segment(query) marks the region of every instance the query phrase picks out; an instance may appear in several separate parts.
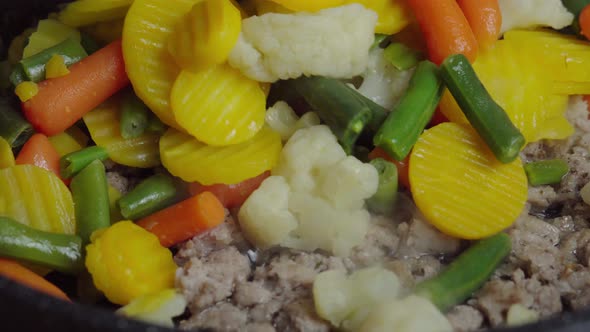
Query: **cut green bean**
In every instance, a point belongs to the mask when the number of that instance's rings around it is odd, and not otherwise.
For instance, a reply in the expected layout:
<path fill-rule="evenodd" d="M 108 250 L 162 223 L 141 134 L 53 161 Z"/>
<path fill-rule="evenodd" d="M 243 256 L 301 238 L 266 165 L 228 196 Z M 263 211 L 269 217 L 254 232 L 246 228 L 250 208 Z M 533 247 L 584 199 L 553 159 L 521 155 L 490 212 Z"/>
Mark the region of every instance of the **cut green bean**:
<path fill-rule="evenodd" d="M 141 136 L 149 126 L 149 116 L 150 112 L 146 105 L 137 97 L 133 93 L 129 93 L 123 98 L 122 105 L 122 109 L 120 123 L 121 136 L 126 139 L 132 139 Z"/>
<path fill-rule="evenodd" d="M 564 7 L 568 9 L 569 13 L 570 12 L 577 18 L 585 6 L 590 5 L 590 0 L 562 0 L 561 2 L 563 3 Z"/>
<path fill-rule="evenodd" d="M 85 50 L 87 54 L 91 54 L 96 52 L 97 51 L 102 48 L 96 40 L 92 37 L 86 33 L 82 32 L 80 33 L 81 39 L 80 43 Z"/>
<path fill-rule="evenodd" d="M 167 130 L 167 126 L 154 114 L 150 112 L 147 129 L 146 130 L 150 132 L 157 133 L 163 133 Z"/>
<path fill-rule="evenodd" d="M 525 171 L 530 185 L 535 186 L 553 184 L 559 183 L 563 177 L 569 172 L 569 166 L 565 160 L 561 159 L 555 159 L 551 160 L 545 160 L 527 163 L 523 166 Z"/>
<path fill-rule="evenodd" d="M 178 199 L 179 194 L 177 188 L 176 181 L 170 176 L 162 174 L 158 174 L 150 177 L 143 181 L 128 193 L 119 199 L 118 203 L 122 216 L 127 219 L 137 220 L 169 206 L 175 203 Z"/>
<path fill-rule="evenodd" d="M 467 58 L 461 54 L 457 54 L 446 57 L 441 66 L 443 78 L 449 90 L 457 102 L 466 117 L 494 154 L 498 160 L 504 163 L 509 163 L 516 159 L 521 149 L 525 143 L 525 139 L 521 132 L 514 125 L 504 110 L 494 101 L 477 76 Z"/>
<path fill-rule="evenodd" d="M 98 146 L 91 146 L 93 147 L 88 147 L 81 150 L 70 153 L 64 156 L 60 160 L 60 173 L 61 177 L 65 179 L 70 178 L 79 172 L 95 160 L 105 161 L 109 157 L 106 149 L 102 147 Z"/>
<path fill-rule="evenodd" d="M 415 293 L 428 299 L 443 312 L 455 305 L 463 302 L 468 298 L 486 282 L 498 266 L 511 251 L 511 239 L 506 233 L 500 233 L 490 237 L 479 241 L 464 252 L 451 263 L 438 275 L 417 285 L 415 289 Z"/>
<path fill-rule="evenodd" d="M 12 148 L 17 148 L 23 145 L 33 133 L 32 125 L 24 119 L 20 112 L 15 108 L 6 100 L 0 100 L 0 136 L 4 138 L 9 143 Z"/>
<path fill-rule="evenodd" d="M 19 84 L 25 81 L 27 81 L 27 77 L 20 63 L 17 63 L 12 69 L 12 71 L 9 76 L 9 80 L 13 87 L 15 87 Z"/>
<path fill-rule="evenodd" d="M 391 216 L 395 208 L 395 203 L 397 199 L 398 189 L 398 176 L 397 167 L 392 163 L 380 158 L 376 158 L 369 163 L 374 166 L 378 171 L 379 179 L 378 188 L 376 193 L 366 201 L 368 209 L 372 212 L 386 216 Z"/>
<path fill-rule="evenodd" d="M 89 243 L 91 234 L 96 230 L 110 226 L 110 215 L 108 189 L 104 164 L 99 160 L 95 160 L 73 177 L 70 186 L 74 203 L 77 228 L 77 232 L 85 245 Z"/>
<path fill-rule="evenodd" d="M 393 65 L 396 69 L 401 70 L 406 70 L 411 68 L 417 65 L 420 61 L 420 52 L 413 49 L 409 47 L 402 43 L 392 43 L 385 49 L 383 55 L 387 61 Z"/>
<path fill-rule="evenodd" d="M 86 52 L 79 42 L 69 38 L 58 44 L 22 60 L 17 65 L 14 70 L 17 71 L 23 70 L 26 80 L 35 82 L 39 82 L 45 79 L 45 69 L 46 63 L 50 60 L 53 55 L 60 55 L 63 57 L 65 65 L 68 66 L 74 64 L 87 56 Z M 19 83 L 13 81 L 12 83 L 16 85 Z"/>
<path fill-rule="evenodd" d="M 321 120 L 327 124 L 338 138 L 343 148 L 348 154 L 352 153 L 353 146 L 366 125 L 371 121 L 372 115 L 371 109 L 358 97 L 358 93 L 343 82 L 339 80 L 315 76 L 317 77 L 303 77 L 290 81 L 296 90 L 319 116 Z"/>
<path fill-rule="evenodd" d="M 66 273 L 74 274 L 79 272 L 83 268 L 82 251 L 82 241 L 79 236 L 46 232 L 34 229 L 18 222 L 10 218 L 0 216 L 0 256 L 2 256 L 24 261 Z"/>
<path fill-rule="evenodd" d="M 409 86 L 407 91 L 398 104 L 392 111 L 382 125 L 373 139 L 374 145 L 380 147 L 397 160 L 403 160 L 409 153 L 433 115 L 443 92 L 443 86 L 437 66 L 433 63 L 429 61 L 422 61 L 418 65 L 410 81 Z"/>

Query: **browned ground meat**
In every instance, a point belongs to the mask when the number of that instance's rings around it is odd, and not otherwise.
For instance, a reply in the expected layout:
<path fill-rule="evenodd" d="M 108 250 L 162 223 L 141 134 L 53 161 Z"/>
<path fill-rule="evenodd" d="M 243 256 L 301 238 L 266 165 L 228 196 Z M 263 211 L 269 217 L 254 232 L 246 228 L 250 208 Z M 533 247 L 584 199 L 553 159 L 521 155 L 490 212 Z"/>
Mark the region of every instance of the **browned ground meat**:
<path fill-rule="evenodd" d="M 223 225 L 182 245 L 174 258 L 182 268 L 177 279 L 177 285 L 188 299 L 192 316 L 181 323 L 181 328 L 209 327 L 221 331 L 330 331 L 330 324 L 315 315 L 311 290 L 314 278 L 319 273 L 328 269 L 341 268 L 351 270 L 379 263 L 395 272 L 408 291 L 416 282 L 436 275 L 444 265 L 465 247 L 465 243 L 442 234 L 428 224 L 406 195 L 402 195 L 395 220 L 374 216 L 363 245 L 356 247 L 348 258 L 334 257 L 321 252 L 308 253 L 276 248 L 265 251 L 254 251 L 243 237 L 231 215 Z M 572 98 L 567 116 L 576 129 L 576 134 L 564 141 L 542 141 L 531 144 L 522 152 L 522 158 L 527 161 L 551 158 L 565 158 L 572 169 L 559 185 L 530 188 L 529 201 L 521 216 L 507 232 L 512 237 L 513 249 L 505 263 L 499 267 L 492 278 L 466 303 L 457 306 L 446 314 L 457 332 L 472 331 L 491 326 L 506 324 L 506 314 L 512 305 L 519 304 L 545 317 L 567 310 L 574 310 L 590 305 L 590 231 L 587 219 L 590 214 L 590 207 L 581 200 L 579 191 L 590 179 L 590 125 L 585 104 L 578 98 Z"/>

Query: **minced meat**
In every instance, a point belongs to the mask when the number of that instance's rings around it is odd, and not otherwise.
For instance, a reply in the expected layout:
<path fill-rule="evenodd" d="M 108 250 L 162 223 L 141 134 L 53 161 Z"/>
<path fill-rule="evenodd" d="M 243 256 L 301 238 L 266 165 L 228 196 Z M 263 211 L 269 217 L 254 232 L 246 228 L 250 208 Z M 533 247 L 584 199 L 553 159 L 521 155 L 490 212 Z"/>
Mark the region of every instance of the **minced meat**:
<path fill-rule="evenodd" d="M 464 242 L 444 235 L 429 225 L 407 196 L 402 193 L 395 221 L 374 215 L 363 244 L 355 248 L 349 257 L 335 257 L 321 251 L 307 252 L 278 248 L 258 251 L 250 246 L 241 234 L 237 224 L 230 215 L 224 224 L 183 244 L 174 258 L 181 267 L 176 284 L 187 298 L 192 316 L 180 323 L 182 329 L 206 327 L 221 331 L 330 331 L 330 324 L 317 316 L 314 309 L 311 289 L 315 276 L 322 271 L 338 268 L 350 271 L 375 264 L 380 264 L 395 272 L 408 290 L 417 282 L 434 276 L 466 246 Z M 512 237 L 513 247 L 509 256 L 492 277 L 472 298 L 450 310 L 446 315 L 457 332 L 465 332 L 506 324 L 506 315 L 512 305 L 518 304 L 539 314 L 542 319 L 568 309 L 576 310 L 590 305 L 590 229 L 587 221 L 590 214 L 590 207 L 581 200 L 579 191 L 590 179 L 590 125 L 586 103 L 580 97 L 573 97 L 566 116 L 576 129 L 576 133 L 567 139 L 559 141 L 542 141 L 529 144 L 520 155 L 525 162 L 560 157 L 568 162 L 571 170 L 558 185 L 530 187 L 527 205 L 519 219 L 506 232 Z"/>

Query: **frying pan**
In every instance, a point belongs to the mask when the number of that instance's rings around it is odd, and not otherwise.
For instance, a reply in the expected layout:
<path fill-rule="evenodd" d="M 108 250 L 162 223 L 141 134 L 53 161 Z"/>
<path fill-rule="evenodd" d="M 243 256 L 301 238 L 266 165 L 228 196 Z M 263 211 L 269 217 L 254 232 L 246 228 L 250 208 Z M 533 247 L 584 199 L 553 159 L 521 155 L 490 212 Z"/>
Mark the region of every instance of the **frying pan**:
<path fill-rule="evenodd" d="M 0 331 L 13 332 L 35 331 L 86 332 L 174 332 L 175 330 L 146 324 L 141 322 L 125 318 L 114 314 L 112 310 L 86 304 L 72 303 L 61 301 L 11 281 L 0 276 Z M 0 0 L 0 32 L 5 48 L 11 39 L 33 23 L 36 17 L 43 17 L 58 4 L 69 0 Z M 590 332 L 590 307 L 588 310 L 562 314 L 558 317 L 519 327 L 491 330 L 488 332 Z"/>

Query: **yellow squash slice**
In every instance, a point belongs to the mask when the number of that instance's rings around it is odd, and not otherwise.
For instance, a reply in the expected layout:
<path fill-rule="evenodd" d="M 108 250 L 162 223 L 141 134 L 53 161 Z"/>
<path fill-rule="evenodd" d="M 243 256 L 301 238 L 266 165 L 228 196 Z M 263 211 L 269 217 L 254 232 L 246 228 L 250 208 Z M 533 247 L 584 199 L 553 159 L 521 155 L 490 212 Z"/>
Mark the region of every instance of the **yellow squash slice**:
<path fill-rule="evenodd" d="M 518 127 L 529 142 L 545 139 L 562 139 L 573 134 L 573 128 L 564 115 L 567 105 L 568 95 L 579 94 L 590 94 L 590 43 L 554 32 L 514 30 L 506 33 L 503 40 L 497 42 L 493 48 L 479 55 L 473 66 L 480 79 L 493 98 L 504 108 L 514 124 Z M 452 122 L 468 122 L 450 94 L 446 92 L 441 101 L 441 110 Z"/>
<path fill-rule="evenodd" d="M 110 158 L 115 162 L 119 164 L 132 167 L 147 168 L 159 165 L 159 152 L 158 145 L 159 135 L 155 133 L 147 132 L 138 137 L 130 139 L 125 139 L 121 136 L 120 129 L 120 103 L 115 99 L 100 106 L 96 109 L 86 114 L 83 118 L 92 138 L 97 145 L 105 148 L 108 152 Z"/>
<path fill-rule="evenodd" d="M 10 217 L 19 222 L 39 230 L 57 233 L 74 234 L 76 229 L 73 200 L 70 192 L 61 179 L 54 174 L 42 168 L 31 165 L 18 165 L 0 170 L 0 215 Z"/>
<path fill-rule="evenodd" d="M 234 184 L 258 175 L 275 166 L 278 160 L 282 146 L 279 134 L 264 126 L 256 136 L 249 140 L 240 144 L 222 147 L 209 146 L 198 141 L 189 135 L 170 129 L 163 135 L 160 141 L 160 152 L 163 165 L 174 175 L 179 177 L 188 182 L 198 182 L 204 185 L 208 185 L 217 183 Z"/>
<path fill-rule="evenodd" d="M 167 50 L 168 39 L 180 21 L 198 0 L 135 0 L 129 10 L 125 19 L 123 31 L 123 52 L 127 73 L 136 93 L 142 100 L 164 123 L 180 129 L 175 120 L 170 106 L 169 99 L 172 86 L 181 70 Z"/>
<path fill-rule="evenodd" d="M 266 107 L 266 96 L 259 83 L 246 77 L 238 70 L 224 64 L 194 73 L 187 71 L 182 71 L 175 82 L 171 94 L 171 104 L 177 123 L 189 133 L 200 141 L 209 145 L 220 146 L 241 143 L 253 137 L 260 129 L 264 123 Z"/>
<path fill-rule="evenodd" d="M 22 56 L 26 58 L 38 53 L 50 47 L 54 46 L 67 39 L 71 38 L 77 41 L 81 41 L 80 33 L 79 31 L 54 19 L 47 19 L 39 21 L 36 31 L 32 33 L 28 40 L 27 44 L 24 48 Z"/>
<path fill-rule="evenodd" d="M 0 169 L 11 167 L 15 165 L 15 158 L 11 147 L 9 143 L 2 137 L 0 137 Z"/>
<path fill-rule="evenodd" d="M 180 67 L 193 71 L 203 70 L 209 67 L 225 62 L 238 39 L 241 29 L 241 17 L 240 10 L 229 0 L 203 0 L 194 5 L 190 11 L 180 21 L 168 42 L 168 50 Z"/>
<path fill-rule="evenodd" d="M 75 27 L 85 26 L 100 22 L 108 21 L 124 17 L 133 0 L 77 0 L 67 5 L 58 15 L 60 21 L 70 26 Z"/>
<path fill-rule="evenodd" d="M 446 234 L 463 239 L 478 239 L 490 236 L 510 226 L 521 213 L 526 203 L 528 190 L 527 179 L 520 158 L 509 164 L 500 163 L 471 126 L 447 122 L 434 127 L 424 132 L 414 147 L 410 157 L 409 176 L 412 194 L 417 206 L 431 224 Z"/>

